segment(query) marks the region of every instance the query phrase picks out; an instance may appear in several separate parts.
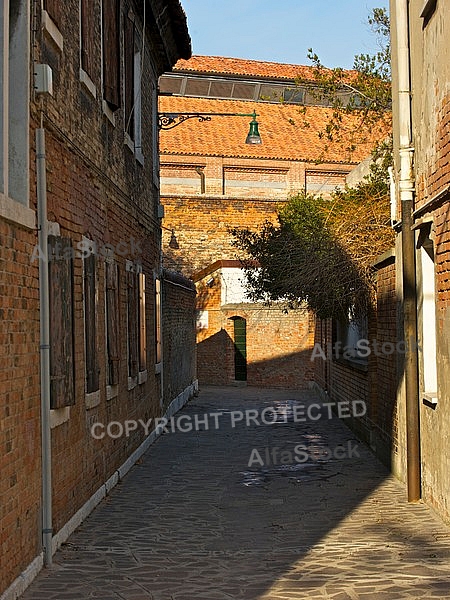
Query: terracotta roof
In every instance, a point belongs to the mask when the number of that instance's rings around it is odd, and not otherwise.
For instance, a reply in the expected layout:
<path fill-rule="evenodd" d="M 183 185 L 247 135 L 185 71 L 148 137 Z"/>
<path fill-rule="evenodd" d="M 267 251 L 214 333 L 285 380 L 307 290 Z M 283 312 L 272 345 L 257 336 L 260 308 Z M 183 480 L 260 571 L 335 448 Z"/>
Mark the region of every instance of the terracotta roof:
<path fill-rule="evenodd" d="M 213 117 L 210 122 L 199 123 L 196 119 L 191 119 L 168 131 L 160 131 L 160 153 L 168 155 L 180 155 L 213 156 L 294 160 L 311 162 L 318 161 L 336 163 L 358 163 L 369 155 L 376 140 L 384 139 L 388 133 L 387 126 L 383 131 L 375 130 L 369 135 L 359 130 L 363 138 L 359 142 L 357 149 L 351 155 L 344 148 L 350 143 L 348 138 L 343 143 L 331 142 L 318 136 L 324 130 L 331 114 L 331 109 L 311 106 L 306 108 L 297 105 L 227 100 L 219 100 L 171 96 L 161 96 L 159 112 L 200 112 L 251 113 L 255 110 L 258 115 L 259 130 L 262 140 L 261 145 L 250 145 L 244 144 L 251 118 L 235 116 L 225 117 Z M 356 116 L 348 115 L 343 117 L 342 127 L 348 129 L 357 127 Z"/>
<path fill-rule="evenodd" d="M 308 66 L 251 60 L 225 57 L 193 55 L 189 60 L 179 60 L 173 68 L 173 72 L 192 72 L 211 75 L 227 75 L 246 76 L 271 79 L 288 80 L 294 80 L 299 77 L 308 79 L 312 78 L 313 68 Z"/>

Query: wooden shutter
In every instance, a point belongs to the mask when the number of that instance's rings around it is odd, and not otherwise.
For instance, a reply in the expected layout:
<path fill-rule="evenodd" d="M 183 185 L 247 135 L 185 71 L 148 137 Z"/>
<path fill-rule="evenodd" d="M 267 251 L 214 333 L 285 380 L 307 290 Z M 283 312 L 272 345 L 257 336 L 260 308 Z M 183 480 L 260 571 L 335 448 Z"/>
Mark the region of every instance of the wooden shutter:
<path fill-rule="evenodd" d="M 97 364 L 96 333 L 97 325 L 97 318 L 96 311 L 97 307 L 96 286 L 96 258 L 94 254 L 90 254 L 88 257 L 84 258 L 84 289 L 85 345 L 86 373 L 86 392 L 89 393 L 99 390 L 99 370 Z"/>
<path fill-rule="evenodd" d="M 113 111 L 120 107 L 120 54 L 119 33 L 120 29 L 119 25 L 120 21 L 119 0 L 103 0 L 103 76 L 104 84 L 103 97 Z"/>
<path fill-rule="evenodd" d="M 161 362 L 162 358 L 162 338 L 161 315 L 161 279 L 155 279 L 155 363 L 157 364 Z"/>
<path fill-rule="evenodd" d="M 139 273 L 138 277 L 139 287 L 139 370 L 142 371 L 146 370 L 146 321 L 145 298 L 145 276 L 143 273 Z"/>
<path fill-rule="evenodd" d="M 107 321 L 107 341 L 108 363 L 109 368 L 108 377 L 108 383 L 115 386 L 119 380 L 119 368 L 120 364 L 119 353 L 119 294 L 118 265 L 115 263 L 106 262 L 106 299 Z"/>
<path fill-rule="evenodd" d="M 70 239 L 53 236 L 49 236 L 48 240 L 49 272 L 49 299 L 50 321 L 50 388 L 51 400 L 50 405 L 52 409 L 56 409 L 75 404 L 73 354 L 73 272 L 72 247 Z"/>
<path fill-rule="evenodd" d="M 64 6 L 64 2 L 61 0 L 44 0 L 44 8 L 47 12 L 56 25 L 60 28 L 61 26 L 62 7 Z"/>
<path fill-rule="evenodd" d="M 129 270 L 127 280 L 128 278 L 128 350 L 129 372 L 129 377 L 135 377 L 138 373 L 138 290 L 136 273 Z"/>
<path fill-rule="evenodd" d="M 124 30 L 124 55 L 125 83 L 125 129 L 132 139 L 134 139 L 134 104 L 135 100 L 134 77 L 134 57 L 135 35 L 135 29 L 134 20 L 130 14 L 125 17 Z"/>
<path fill-rule="evenodd" d="M 93 76 L 93 61 L 95 53 L 95 19 L 96 15 L 95 8 L 95 4 L 93 0 L 81 0 L 81 64 L 84 71 Z"/>

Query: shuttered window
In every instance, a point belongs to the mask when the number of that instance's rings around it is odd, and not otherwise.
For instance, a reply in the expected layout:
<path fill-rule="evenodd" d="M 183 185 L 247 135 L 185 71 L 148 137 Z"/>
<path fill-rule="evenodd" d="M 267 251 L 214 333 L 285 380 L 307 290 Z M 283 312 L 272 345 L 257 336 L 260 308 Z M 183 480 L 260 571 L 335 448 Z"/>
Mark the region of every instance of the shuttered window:
<path fill-rule="evenodd" d="M 136 273 L 133 271 L 127 271 L 128 299 L 127 305 L 128 311 L 128 371 L 129 377 L 136 377 L 138 373 L 138 289 Z"/>
<path fill-rule="evenodd" d="M 50 391 L 51 397 L 50 405 L 52 409 L 56 409 L 75 404 L 74 385 L 74 372 L 73 359 L 74 355 L 73 342 L 73 265 L 71 240 L 66 238 L 49 236 L 48 240 L 49 250 L 49 303 L 51 332 L 50 337 L 50 369 L 51 387 Z"/>
<path fill-rule="evenodd" d="M 103 57 L 103 97 L 113 111 L 120 107 L 120 46 L 119 41 L 120 23 L 119 0 L 103 0 L 102 5 Z M 87 0 L 88 2 L 93 0 Z"/>
<path fill-rule="evenodd" d="M 106 262 L 106 316 L 107 338 L 107 381 L 108 385 L 116 385 L 119 381 L 120 352 L 119 345 L 119 272 L 117 263 L 111 262 Z"/>
<path fill-rule="evenodd" d="M 91 254 L 83 259 L 84 271 L 84 288 L 83 292 L 84 300 L 85 349 L 86 393 L 96 392 L 99 388 L 99 374 L 97 350 L 96 346 L 97 334 L 97 296 L 96 273 L 96 258 L 95 254 Z"/>
<path fill-rule="evenodd" d="M 95 20 L 96 16 L 95 5 L 95 0 L 81 0 L 81 65 L 84 71 L 91 75 L 93 74 L 93 64 L 95 48 Z"/>
<path fill-rule="evenodd" d="M 161 314 L 161 279 L 155 279 L 155 357 L 155 363 L 157 364 L 161 362 L 162 358 L 162 337 Z"/>
<path fill-rule="evenodd" d="M 145 276 L 142 272 L 138 274 L 139 298 L 139 371 L 146 371 L 146 313 L 145 308 L 146 304 L 145 299 Z"/>
<path fill-rule="evenodd" d="M 44 8 L 51 18 L 56 25 L 60 28 L 61 26 L 61 20 L 62 10 L 64 3 L 60 0 L 44 0 Z"/>
<path fill-rule="evenodd" d="M 125 130 L 134 141 L 134 132 L 135 128 L 134 124 L 135 114 L 134 110 L 135 96 L 135 26 L 133 14 L 129 13 L 125 16 L 124 27 L 124 67 L 125 89 Z"/>

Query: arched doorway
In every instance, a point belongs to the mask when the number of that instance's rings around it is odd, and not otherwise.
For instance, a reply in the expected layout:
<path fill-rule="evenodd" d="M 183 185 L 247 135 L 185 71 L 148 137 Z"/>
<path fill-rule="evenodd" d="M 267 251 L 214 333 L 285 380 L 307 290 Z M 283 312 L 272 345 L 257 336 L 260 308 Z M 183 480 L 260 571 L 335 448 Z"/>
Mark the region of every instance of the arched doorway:
<path fill-rule="evenodd" d="M 232 318 L 234 325 L 234 359 L 235 381 L 247 381 L 247 367 L 246 344 L 246 320 L 241 317 L 234 317 Z"/>

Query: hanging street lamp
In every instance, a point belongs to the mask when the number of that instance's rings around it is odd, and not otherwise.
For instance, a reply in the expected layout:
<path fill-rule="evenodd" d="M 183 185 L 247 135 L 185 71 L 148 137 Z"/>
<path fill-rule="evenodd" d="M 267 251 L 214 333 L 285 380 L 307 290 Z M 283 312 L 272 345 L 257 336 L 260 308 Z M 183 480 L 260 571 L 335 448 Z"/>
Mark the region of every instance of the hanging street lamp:
<path fill-rule="evenodd" d="M 255 111 L 252 113 L 191 113 L 187 112 L 169 113 L 158 113 L 158 128 L 161 130 L 170 130 L 189 119 L 196 119 L 200 122 L 210 121 L 212 117 L 225 117 L 229 116 L 248 117 L 252 117 L 250 124 L 249 131 L 245 141 L 246 144 L 262 144 L 258 128 L 258 123 L 256 119 L 257 115 Z"/>

